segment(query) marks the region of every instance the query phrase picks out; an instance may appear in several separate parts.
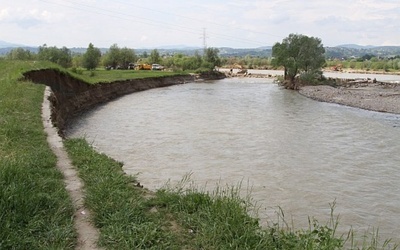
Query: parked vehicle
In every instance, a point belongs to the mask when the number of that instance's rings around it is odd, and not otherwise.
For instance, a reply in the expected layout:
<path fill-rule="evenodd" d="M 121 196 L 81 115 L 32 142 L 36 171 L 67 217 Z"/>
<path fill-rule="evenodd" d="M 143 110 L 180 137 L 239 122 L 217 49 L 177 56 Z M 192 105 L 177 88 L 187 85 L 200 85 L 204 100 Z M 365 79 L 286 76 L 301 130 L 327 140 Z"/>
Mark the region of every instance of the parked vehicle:
<path fill-rule="evenodd" d="M 151 70 L 152 69 L 152 65 L 146 64 L 138 64 L 137 67 L 138 70 Z"/>
<path fill-rule="evenodd" d="M 150 69 L 155 70 L 163 70 L 164 68 L 164 67 L 158 64 L 152 64 L 152 68 Z"/>
<path fill-rule="evenodd" d="M 136 65 L 133 63 L 129 63 L 128 65 L 128 69 L 135 69 Z"/>

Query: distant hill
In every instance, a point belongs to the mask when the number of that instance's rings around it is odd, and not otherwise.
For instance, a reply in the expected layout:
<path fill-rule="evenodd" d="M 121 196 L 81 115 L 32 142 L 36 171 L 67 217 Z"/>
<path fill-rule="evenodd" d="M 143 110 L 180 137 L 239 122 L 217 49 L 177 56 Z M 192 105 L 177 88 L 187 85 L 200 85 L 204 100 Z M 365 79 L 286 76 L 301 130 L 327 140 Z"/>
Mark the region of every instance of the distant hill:
<path fill-rule="evenodd" d="M 347 48 L 352 49 L 369 49 L 377 47 L 378 46 L 368 45 L 364 46 L 355 44 L 345 44 L 336 46 L 335 47 Z"/>
<path fill-rule="evenodd" d="M 20 47 L 24 47 L 25 45 L 11 43 L 4 41 L 0 40 L 0 49 L 2 48 L 13 47 L 11 48 Z"/>
<path fill-rule="evenodd" d="M 200 50 L 203 48 L 199 47 L 192 46 L 180 45 L 169 45 L 165 46 L 160 46 L 155 49 L 162 50 Z M 151 50 L 155 48 L 144 48 L 142 49 L 147 49 Z"/>
<path fill-rule="evenodd" d="M 13 47 L 8 47 L 0 48 L 0 56 L 8 54 L 12 49 L 18 48 L 22 48 L 26 50 L 28 50 L 33 53 L 37 53 L 38 51 L 38 47 L 28 47 L 20 46 L 17 46 Z"/>
<path fill-rule="evenodd" d="M 325 48 L 326 52 L 326 57 L 329 58 L 345 59 L 353 57 L 361 57 L 368 54 L 373 55 L 379 57 L 389 57 L 400 56 L 400 46 L 356 46 L 352 45 L 350 46 L 345 46 L 327 47 Z"/>
<path fill-rule="evenodd" d="M 241 48 L 241 49 L 225 47 L 219 48 L 220 52 L 221 57 L 229 57 L 234 56 L 241 57 L 249 55 L 249 56 L 260 57 L 270 57 L 272 53 L 272 47 L 268 46 L 269 47 L 249 48 Z"/>
<path fill-rule="evenodd" d="M 329 58 L 345 59 L 355 57 L 361 57 L 367 54 L 382 57 L 389 57 L 400 56 L 400 46 L 372 46 L 374 45 L 363 46 L 355 44 L 344 44 L 333 47 L 325 47 L 326 53 L 326 57 Z M 220 55 L 222 57 L 243 57 L 248 55 L 255 57 L 271 57 L 272 53 L 272 46 L 262 46 L 264 47 L 252 48 L 241 48 L 219 47 Z M 174 45 L 170 46 L 161 46 L 156 48 L 161 55 L 173 55 L 179 53 L 191 56 L 197 52 L 202 53 L 203 48 L 199 47 L 193 47 L 182 45 Z M 38 53 L 38 47 L 26 46 L 7 42 L 0 40 L 0 56 L 5 55 L 15 48 L 20 47 L 28 50 L 34 53 Z M 154 48 L 138 48 L 140 49 L 133 48 L 138 55 L 145 53 L 150 54 Z M 79 47 L 68 48 L 74 53 L 82 54 L 85 53 L 87 48 Z M 106 53 L 109 48 L 99 48 L 102 53 Z"/>

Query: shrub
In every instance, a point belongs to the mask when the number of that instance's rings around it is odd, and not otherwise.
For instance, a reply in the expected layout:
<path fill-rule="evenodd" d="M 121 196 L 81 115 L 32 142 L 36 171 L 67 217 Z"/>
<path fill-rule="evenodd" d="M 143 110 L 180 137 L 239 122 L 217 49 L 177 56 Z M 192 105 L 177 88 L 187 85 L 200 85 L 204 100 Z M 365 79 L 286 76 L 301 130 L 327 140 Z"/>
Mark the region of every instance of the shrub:
<path fill-rule="evenodd" d="M 321 71 L 312 71 L 310 72 L 305 72 L 300 75 L 299 78 L 301 84 L 311 85 L 315 85 L 320 83 L 321 80 L 325 80 L 324 79 L 323 75 Z"/>

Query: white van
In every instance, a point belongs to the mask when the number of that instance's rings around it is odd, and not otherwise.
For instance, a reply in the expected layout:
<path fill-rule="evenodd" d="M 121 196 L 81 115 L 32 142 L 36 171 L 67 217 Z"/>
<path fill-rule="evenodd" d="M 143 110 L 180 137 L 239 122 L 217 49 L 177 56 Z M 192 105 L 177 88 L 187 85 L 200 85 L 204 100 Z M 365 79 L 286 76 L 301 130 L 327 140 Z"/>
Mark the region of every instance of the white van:
<path fill-rule="evenodd" d="M 152 70 L 163 70 L 164 68 L 164 67 L 158 64 L 152 64 Z"/>

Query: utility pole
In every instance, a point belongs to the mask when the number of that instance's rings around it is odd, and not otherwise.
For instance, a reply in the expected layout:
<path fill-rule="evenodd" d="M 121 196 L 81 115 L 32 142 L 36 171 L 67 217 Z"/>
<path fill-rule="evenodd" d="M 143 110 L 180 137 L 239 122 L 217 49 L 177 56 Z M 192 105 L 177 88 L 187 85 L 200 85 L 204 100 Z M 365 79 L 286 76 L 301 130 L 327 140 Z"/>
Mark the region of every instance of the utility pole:
<path fill-rule="evenodd" d="M 206 40 L 206 28 L 203 28 L 203 47 L 205 51 L 207 47 Z"/>
<path fill-rule="evenodd" d="M 207 40 L 206 32 L 206 28 L 203 28 L 203 37 L 202 35 L 203 43 L 203 51 L 205 56 L 205 54 L 207 49 L 207 45 L 206 38 Z"/>

